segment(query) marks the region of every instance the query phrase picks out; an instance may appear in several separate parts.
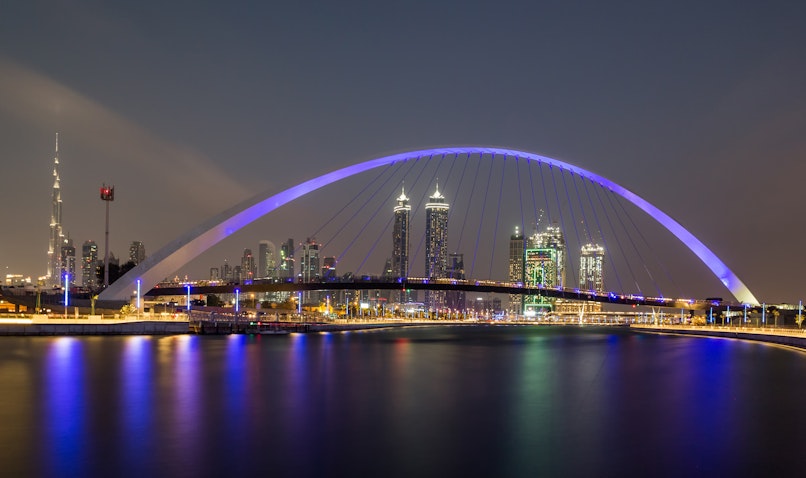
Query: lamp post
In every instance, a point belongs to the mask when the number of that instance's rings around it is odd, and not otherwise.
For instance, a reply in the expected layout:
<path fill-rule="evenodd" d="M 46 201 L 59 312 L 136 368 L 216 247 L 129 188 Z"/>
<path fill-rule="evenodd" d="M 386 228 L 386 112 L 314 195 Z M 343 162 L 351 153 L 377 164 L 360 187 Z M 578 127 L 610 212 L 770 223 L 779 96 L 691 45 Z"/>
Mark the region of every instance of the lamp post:
<path fill-rule="evenodd" d="M 104 278 L 103 287 L 106 288 L 109 284 L 109 209 L 109 205 L 114 199 L 114 186 L 107 186 L 104 183 L 100 189 L 100 198 L 106 203 L 105 226 L 105 241 L 104 264 Z"/>
<path fill-rule="evenodd" d="M 140 301 L 141 289 L 141 279 L 137 279 L 136 282 L 137 287 L 136 292 L 136 302 L 137 314 L 139 318 L 140 313 L 140 309 L 141 305 Z"/>
<path fill-rule="evenodd" d="M 239 312 L 239 303 L 240 289 L 235 289 L 235 306 L 236 318 Z"/>
<path fill-rule="evenodd" d="M 189 320 L 190 318 L 191 304 L 190 294 L 191 288 L 190 284 L 186 284 L 187 297 L 186 302 L 187 302 L 186 307 L 188 318 Z"/>
<path fill-rule="evenodd" d="M 69 304 L 69 272 L 64 273 L 64 312 L 65 320 L 67 317 L 67 311 Z"/>

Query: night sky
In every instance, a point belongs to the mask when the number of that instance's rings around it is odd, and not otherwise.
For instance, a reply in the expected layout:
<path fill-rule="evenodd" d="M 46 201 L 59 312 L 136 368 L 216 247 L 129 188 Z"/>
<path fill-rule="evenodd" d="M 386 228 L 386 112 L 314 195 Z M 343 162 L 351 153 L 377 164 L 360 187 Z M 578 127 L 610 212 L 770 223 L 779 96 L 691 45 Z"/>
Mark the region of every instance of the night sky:
<path fill-rule="evenodd" d="M 277 191 L 337 168 L 390 153 L 446 145 L 493 145 L 534 152 L 566 161 L 602 175 L 641 195 L 687 227 L 733 269 L 762 302 L 796 301 L 806 294 L 802 277 L 806 231 L 802 209 L 806 167 L 806 3 L 793 1 L 567 2 L 418 2 L 193 2 L 11 1 L 0 7 L 0 225 L 0 269 L 37 277 L 46 273 L 54 138 L 60 132 L 63 225 L 78 247 L 88 238 L 103 246 L 104 206 L 97 193 L 102 182 L 116 185 L 116 201 L 112 204 L 111 251 L 126 258 L 131 240 L 143 240 L 149 253 L 211 216 L 261 191 Z M 226 258 L 236 264 L 244 247 L 257 248 L 257 240 L 305 239 L 294 218 L 279 225 L 266 222 L 221 245 L 183 271 L 203 275 Z M 292 214 L 302 225 L 306 212 Z"/>

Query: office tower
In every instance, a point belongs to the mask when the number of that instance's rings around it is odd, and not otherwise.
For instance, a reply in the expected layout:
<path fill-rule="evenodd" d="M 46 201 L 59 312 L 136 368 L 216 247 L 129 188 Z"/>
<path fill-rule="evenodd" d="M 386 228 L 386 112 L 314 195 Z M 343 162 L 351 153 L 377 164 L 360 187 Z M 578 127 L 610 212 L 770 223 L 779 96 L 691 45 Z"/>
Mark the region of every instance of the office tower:
<path fill-rule="evenodd" d="M 146 259 L 145 247 L 141 241 L 132 241 L 130 245 L 129 254 L 129 261 L 133 263 L 135 266 L 139 264 Z"/>
<path fill-rule="evenodd" d="M 255 273 L 256 269 L 255 260 L 252 253 L 251 249 L 246 248 L 244 250 L 241 262 L 241 282 L 252 281 L 255 277 Z"/>
<path fill-rule="evenodd" d="M 531 287 L 537 287 L 552 288 L 556 287 L 557 275 L 556 265 L 557 259 L 557 254 L 555 249 L 545 248 L 528 248 L 525 250 L 524 271 L 524 285 Z M 538 313 L 550 311 L 553 303 L 552 300 L 540 295 L 529 295 L 524 297 L 523 314 L 532 316 Z"/>
<path fill-rule="evenodd" d="M 215 267 L 211 267 L 210 269 L 210 273 L 209 277 L 210 281 L 218 281 L 221 279 L 220 272 L 219 268 Z"/>
<path fill-rule="evenodd" d="M 396 279 L 393 268 L 392 263 L 392 258 L 387 257 L 384 263 L 382 277 L 384 281 L 390 282 Z"/>
<path fill-rule="evenodd" d="M 543 233 L 535 233 L 530 239 L 529 247 L 543 249 L 551 249 L 555 251 L 555 270 L 556 278 L 550 282 L 555 286 L 559 286 L 564 287 L 566 283 L 566 266 L 565 266 L 567 258 L 565 241 L 564 236 L 559 226 L 555 224 L 547 227 Z"/>
<path fill-rule="evenodd" d="M 411 207 L 409 204 L 409 199 L 405 194 L 404 189 L 401 189 L 401 195 L 396 199 L 397 203 L 394 209 L 393 243 L 392 256 L 392 276 L 403 278 L 407 277 L 409 272 L 410 226 L 410 217 Z"/>
<path fill-rule="evenodd" d="M 322 269 L 321 276 L 324 281 L 334 281 L 337 279 L 336 264 L 336 257 L 330 256 L 323 258 L 323 265 Z"/>
<path fill-rule="evenodd" d="M 301 244 L 302 256 L 300 266 L 300 276 L 303 282 L 310 282 L 319 280 L 320 276 L 320 267 L 319 252 L 320 244 L 316 243 L 315 240 L 311 238 L 307 238 L 306 242 Z"/>
<path fill-rule="evenodd" d="M 98 246 L 93 240 L 86 240 L 82 246 L 82 255 L 81 264 L 82 278 L 81 282 L 83 287 L 93 290 L 98 287 Z"/>
<path fill-rule="evenodd" d="M 58 134 L 57 132 L 53 171 L 54 182 L 52 189 L 52 196 L 49 243 L 48 250 L 48 265 L 46 277 L 46 282 L 50 285 L 58 285 L 63 281 L 62 274 L 62 258 L 61 249 L 64 239 L 62 229 L 62 202 L 60 190 L 60 180 L 58 172 L 58 168 L 60 163 L 59 156 Z"/>
<path fill-rule="evenodd" d="M 524 262 L 525 242 L 523 233 L 516 227 L 514 233 L 511 235 L 509 245 L 509 281 L 515 283 L 524 283 Z M 523 308 L 523 294 L 511 294 L 509 298 L 510 306 L 510 311 L 515 314 L 522 314 Z"/>
<path fill-rule="evenodd" d="M 448 257 L 446 274 L 448 278 L 462 280 L 466 279 L 464 266 L 463 253 L 450 253 Z M 446 291 L 445 295 L 447 308 L 454 312 L 463 312 L 466 308 L 466 294 L 464 291 L 454 290 L 452 291 Z"/>
<path fill-rule="evenodd" d="M 276 248 L 274 244 L 266 239 L 259 242 L 257 278 L 276 278 Z"/>
<path fill-rule="evenodd" d="M 289 238 L 287 241 L 281 244 L 279 270 L 279 277 L 284 280 L 289 279 L 293 279 L 295 276 L 294 249 L 294 244 L 293 239 Z"/>
<path fill-rule="evenodd" d="M 228 282 L 233 281 L 234 277 L 233 276 L 233 272 L 231 267 L 228 263 L 227 259 L 225 259 L 223 264 L 220 269 L 220 276 L 222 280 Z"/>
<path fill-rule="evenodd" d="M 76 251 L 72 239 L 68 237 L 63 240 L 60 250 L 61 256 L 61 266 L 62 274 L 69 274 L 69 285 L 73 286 L 77 283 L 76 278 Z M 62 283 L 64 283 L 64 278 L 62 278 Z"/>
<path fill-rule="evenodd" d="M 306 283 L 319 281 L 321 276 L 320 261 L 319 255 L 320 249 L 320 244 L 316 243 L 313 238 L 307 238 L 305 243 L 301 243 L 300 277 L 301 281 Z M 315 302 L 319 302 L 320 292 L 307 291 L 303 293 L 303 302 L 308 303 Z"/>
<path fill-rule="evenodd" d="M 426 215 L 426 221 L 425 240 L 426 244 L 425 263 L 425 277 L 430 278 L 445 278 L 447 270 L 448 211 L 449 213 L 449 206 L 444 197 L 439 191 L 437 183 L 434 195 L 429 197 L 429 202 L 425 205 Z M 426 307 L 435 311 L 439 311 L 445 307 L 445 291 L 426 291 Z"/>
<path fill-rule="evenodd" d="M 580 282 L 579 288 L 583 290 L 590 290 L 600 292 L 604 292 L 603 279 L 603 270 L 604 248 L 599 244 L 589 243 L 581 247 L 580 262 L 580 274 L 579 278 Z"/>

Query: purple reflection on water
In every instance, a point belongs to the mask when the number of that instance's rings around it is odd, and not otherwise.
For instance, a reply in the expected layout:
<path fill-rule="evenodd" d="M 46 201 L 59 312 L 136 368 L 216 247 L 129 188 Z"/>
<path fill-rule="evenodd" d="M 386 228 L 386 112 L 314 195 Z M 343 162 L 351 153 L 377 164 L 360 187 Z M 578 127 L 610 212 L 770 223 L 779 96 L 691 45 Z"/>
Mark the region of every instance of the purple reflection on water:
<path fill-rule="evenodd" d="M 196 466 L 197 456 L 203 445 L 199 440 L 203 434 L 202 425 L 207 417 L 203 413 L 205 397 L 200 386 L 200 375 L 205 371 L 201 369 L 200 356 L 198 348 L 200 337 L 191 335 L 171 337 L 171 349 L 172 355 L 170 359 L 173 364 L 171 379 L 165 385 L 172 388 L 173 395 L 173 404 L 159 404 L 172 410 L 173 416 L 167 418 L 171 423 L 171 441 L 164 444 L 172 450 L 171 463 L 171 469 L 180 474 L 188 467 Z"/>
<path fill-rule="evenodd" d="M 127 451 L 122 458 L 128 469 L 140 469 L 143 461 L 137 457 L 153 452 L 152 445 L 150 438 L 153 434 L 153 424 L 154 414 L 152 396 L 152 386 L 153 376 L 152 371 L 153 353 L 152 338 L 145 336 L 132 336 L 124 339 L 123 350 L 120 368 L 120 398 L 121 408 L 120 415 L 122 432 L 119 436 L 120 440 L 119 449 Z"/>
<path fill-rule="evenodd" d="M 45 437 L 44 445 L 46 449 L 42 456 L 48 475 L 81 476 L 85 471 L 92 444 L 87 441 L 86 409 L 87 405 L 84 390 L 85 365 L 82 347 L 84 342 L 67 336 L 53 340 L 47 352 L 45 368 L 45 393 L 48 399 L 43 402 L 45 406 L 44 415 L 48 432 Z"/>

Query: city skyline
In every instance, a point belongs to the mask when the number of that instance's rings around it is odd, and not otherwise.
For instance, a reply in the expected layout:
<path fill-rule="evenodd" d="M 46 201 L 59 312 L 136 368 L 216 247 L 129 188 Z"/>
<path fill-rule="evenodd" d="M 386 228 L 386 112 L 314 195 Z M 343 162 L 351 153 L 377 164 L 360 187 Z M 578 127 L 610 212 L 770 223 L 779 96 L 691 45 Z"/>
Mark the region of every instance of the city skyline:
<path fill-rule="evenodd" d="M 803 4 L 769 6 L 756 3 L 647 5 L 550 5 L 514 2 L 511 10 L 472 5 L 459 12 L 449 2 L 410 6 L 390 16 L 365 5 L 347 3 L 338 12 L 301 5 L 264 6 L 246 15 L 201 1 L 192 22 L 177 23 L 181 7 L 144 2 L 137 16 L 117 5 L 53 5 L 42 9 L 34 2 L 14 5 L 0 21 L 0 122 L 6 134 L 0 150 L 7 173 L 2 188 L 6 226 L 0 234 L 0 269 L 33 277 L 48 274 L 42 256 L 46 254 L 54 135 L 60 132 L 62 222 L 76 244 L 103 238 L 103 207 L 96 194 L 102 183 L 116 184 L 118 195 L 111 207 L 110 249 L 123 258 L 131 240 L 141 240 L 153 252 L 197 224 L 261 190 L 280 190 L 325 172 L 388 152 L 446 144 L 497 144 L 557 157 L 601 174 L 637 192 L 680 221 L 720 255 L 761 299 L 796 302 L 803 288 L 790 264 L 806 227 L 800 220 L 799 178 L 804 175 L 806 94 L 801 87 L 806 79 Z M 503 32 L 451 29 L 456 17 L 468 23 L 508 25 Z M 427 39 L 403 34 L 411 23 L 436 30 Z M 286 222 L 296 237 L 304 237 L 299 213 Z M 219 260 L 237 257 L 237 245 L 214 250 Z M 491 64 L 491 69 L 474 76 L 465 73 L 467 64 Z M 770 254 L 747 254 L 763 237 Z M 316 25 L 304 39 L 294 35 L 296 27 Z"/>
<path fill-rule="evenodd" d="M 566 205 L 545 203 L 545 209 L 537 209 L 536 202 L 526 207 L 533 208 L 535 229 L 533 235 L 529 237 L 528 246 L 524 253 L 524 263 L 530 267 L 529 271 L 524 277 L 524 282 L 533 285 L 540 285 L 554 287 L 562 287 L 567 286 L 565 279 L 566 262 L 566 242 L 563 231 L 556 223 L 557 215 L 562 223 L 564 214 L 571 219 L 578 241 L 580 237 L 580 227 L 582 236 L 589 241 L 594 237 L 601 237 L 603 229 L 590 229 L 594 224 L 598 225 L 600 221 L 599 215 L 603 214 L 607 217 L 608 213 L 606 209 L 597 211 L 593 203 L 588 206 L 592 209 L 583 208 L 580 190 L 585 190 L 589 201 L 592 195 L 584 181 L 581 185 L 574 179 L 575 171 L 580 171 L 572 166 L 564 165 L 549 158 L 543 158 L 549 165 L 549 172 L 544 172 L 543 164 L 539 161 L 532 160 L 536 166 L 530 168 L 528 161 L 525 166 L 528 170 L 528 175 L 522 173 L 517 158 L 518 153 L 522 155 L 527 153 L 509 152 L 515 160 L 509 162 L 509 177 L 507 171 L 507 161 L 506 154 L 500 153 L 497 162 L 501 169 L 495 164 L 494 155 L 486 158 L 479 156 L 474 159 L 469 155 L 462 161 L 465 163 L 460 176 L 464 179 L 468 164 L 476 163 L 476 169 L 473 181 L 473 186 L 469 189 L 463 187 L 461 177 L 456 185 L 455 176 L 450 173 L 454 168 L 459 157 L 456 153 L 452 156 L 443 154 L 434 161 L 430 160 L 435 155 L 430 155 L 429 161 L 421 162 L 422 167 L 417 173 L 417 168 L 411 169 L 419 163 L 413 161 L 403 175 L 414 174 L 418 177 L 422 177 L 424 172 L 430 168 L 436 171 L 447 169 L 449 173 L 445 174 L 450 184 L 452 179 L 455 188 L 460 191 L 465 190 L 470 192 L 465 197 L 466 202 L 464 217 L 466 222 L 468 213 L 474 207 L 472 203 L 483 197 L 485 202 L 481 203 L 481 216 L 488 205 L 486 201 L 491 183 L 500 183 L 500 192 L 496 209 L 500 212 L 505 182 L 510 185 L 509 190 L 517 189 L 519 193 L 523 187 L 522 183 L 526 175 L 530 183 L 534 175 L 539 175 L 541 183 L 546 184 L 545 174 L 549 175 L 549 180 L 554 186 L 554 192 L 542 191 L 545 197 L 552 196 L 568 198 Z M 439 190 L 438 174 L 432 172 L 427 175 L 432 178 L 429 183 L 434 184 L 435 192 L 428 197 L 425 206 L 426 219 L 425 224 L 425 268 L 422 276 L 430 278 L 442 278 L 447 277 L 447 261 L 445 252 L 448 248 L 447 234 L 448 228 L 448 218 L 453 211 L 448 205 L 444 197 Z M 588 290 L 602 291 L 603 263 L 604 248 L 589 242 L 585 244 L 578 242 L 581 252 L 579 258 L 579 287 Z M 250 248 L 245 248 L 243 252 L 243 257 L 239 266 L 235 266 L 231 275 L 228 271 L 225 264 L 223 273 L 215 273 L 211 267 L 209 278 L 221 277 L 227 280 L 250 281 L 256 278 L 256 264 Z M 298 278 L 304 282 L 315 281 L 326 274 L 325 270 L 320 270 L 318 264 L 319 252 L 312 256 L 315 262 L 309 266 L 304 265 L 311 261 L 306 253 L 306 244 L 314 244 L 316 251 L 324 244 L 317 244 L 310 235 L 306 242 L 299 245 L 302 249 L 303 255 L 300 274 Z M 473 274 L 483 226 L 479 224 L 478 234 L 470 234 L 476 236 L 469 276 L 474 279 L 499 280 L 505 276 L 493 276 L 493 269 L 500 269 L 504 264 L 498 264 L 492 259 L 500 245 L 492 242 L 492 253 L 489 263 L 489 276 L 481 276 Z M 710 292 L 695 294 L 685 293 L 682 289 L 672 293 L 667 289 L 658 288 L 659 284 L 647 268 L 648 278 L 652 280 L 653 295 L 662 296 L 693 297 L 714 296 Z M 71 271 L 71 280 L 75 283 L 75 251 L 68 236 L 64 241 L 62 253 L 62 264 L 69 264 L 66 269 Z M 324 226 L 332 223 L 338 227 L 337 235 L 347 227 L 350 221 L 363 215 L 360 208 L 353 210 L 352 216 L 347 222 L 343 222 L 335 216 L 331 216 L 317 231 L 322 231 Z M 366 255 L 357 270 L 348 273 L 359 275 L 370 274 L 375 276 L 386 275 L 391 263 L 387 258 L 383 274 L 378 274 L 371 264 L 367 269 L 362 269 L 370 256 Z M 482 194 L 473 194 L 477 191 L 475 187 L 480 171 L 486 167 L 491 175 L 487 179 L 487 191 Z M 141 241 L 132 241 L 130 248 L 130 262 L 134 265 L 139 262 L 138 253 L 144 255 L 144 246 Z M 596 268 L 583 264 L 586 254 L 585 249 L 595 247 L 600 251 Z M 167 270 L 167 276 L 161 276 L 167 280 L 196 280 L 209 276 L 198 274 L 174 274 Z M 440 309 L 444 301 L 443 293 L 426 294 L 426 303 Z M 520 195 L 520 206 L 514 203 L 504 209 L 508 209 L 511 218 L 515 208 L 520 207 L 521 213 L 521 220 L 524 225 L 524 197 Z M 623 289 L 610 289 L 618 293 L 645 295 L 636 281 L 637 289 L 629 290 Z M 362 208 L 372 204 L 378 190 L 366 199 Z M 551 305 L 539 298 L 534 307 L 543 308 Z M 512 242 L 510 241 L 509 275 L 512 276 Z M 559 173 L 559 180 L 551 169 L 551 163 L 562 169 Z M 570 194 L 568 180 L 578 196 L 573 202 Z M 354 197 L 352 201 L 356 201 L 372 184 L 367 184 L 358 196 Z M 497 213 L 494 217 L 495 229 L 499 228 L 499 217 Z M 638 234 L 646 242 L 642 229 L 635 229 L 634 233 Z M 633 218 L 628 215 L 626 219 L 631 223 L 633 228 L 637 227 Z M 578 226 L 574 218 L 576 213 L 582 219 Z M 456 246 L 457 251 L 462 249 L 457 245 L 462 243 L 461 233 Z M 359 232 L 361 236 L 369 223 L 365 223 Z M 534 194 L 535 183 L 528 187 L 532 188 L 532 201 L 534 202 Z M 540 232 L 540 224 L 546 221 L 545 230 Z M 570 180 L 562 170 L 569 168 Z M 383 181 L 377 181 L 382 186 L 388 182 L 390 177 Z M 638 258 L 643 261 L 640 251 L 635 249 Z M 465 278 L 463 258 L 461 275 Z M 335 238 L 331 237 L 324 243 L 329 244 Z M 335 269 L 326 273 L 331 276 L 335 274 Z M 574 201 L 580 209 L 574 212 Z M 639 265 L 646 270 L 648 264 L 644 263 Z M 634 274 L 631 269 L 629 273 L 635 282 Z M 339 213 L 344 212 L 347 206 L 340 208 Z M 618 234 L 611 238 L 619 242 Z M 358 237 L 354 237 L 350 242 L 350 247 Z M 339 259 L 347 252 L 346 248 L 339 256 Z M 386 201 L 389 201 L 393 191 L 388 194 Z M 492 237 L 494 242 L 497 233 L 493 232 Z M 600 197 L 598 192 L 594 190 L 593 195 Z M 618 279 L 619 274 L 616 270 L 614 276 Z M 586 216 L 594 220 L 588 223 Z M 400 202 L 398 197 L 398 205 L 394 209 L 399 209 Z M 610 183 L 608 189 L 617 185 Z M 465 222 L 460 228 L 464 232 Z M 612 260 L 608 260 L 608 264 L 615 264 Z M 624 218 L 618 218 L 623 225 Z M 516 189 L 512 182 L 519 184 Z M 663 272 L 668 275 L 668 271 L 664 268 Z M 493 176 L 497 176 L 496 180 L 492 182 Z M 102 187 L 102 196 L 106 190 Z M 180 263 L 174 267 L 183 267 Z M 563 192 L 557 187 L 564 187 Z M 623 213 L 614 210 L 618 215 Z M 54 204 L 62 205 L 54 200 Z M 556 218 L 552 221 L 552 213 Z M 626 267 L 630 267 L 628 259 Z M 603 181 L 600 177 L 596 182 Z M 337 258 L 333 257 L 334 265 Z M 396 173 L 401 173 L 400 167 Z M 417 202 L 422 205 L 422 199 Z M 621 210 L 626 212 L 621 204 Z M 74 251 L 68 254 L 64 251 Z M 576 277 L 572 283 L 577 283 Z M 152 285 L 157 282 L 147 282 Z M 499 171 L 493 174 L 494 169 Z M 635 248 L 634 241 L 630 240 Z M 55 192 L 53 198 L 58 196 Z M 574 267 L 571 263 L 572 273 Z M 613 201 L 608 197 L 608 202 Z M 489 205 L 492 210 L 494 205 Z M 605 218 L 610 222 L 610 217 Z M 259 248 L 264 248 L 262 243 Z M 115 265 L 120 264 L 115 260 Z M 125 272 L 125 267 L 120 270 Z M 588 173 L 582 173 L 583 177 Z M 339 205 L 331 204 L 331 207 Z M 314 223 L 309 224 L 313 228 Z M 536 167 L 537 173 L 533 171 Z"/>

